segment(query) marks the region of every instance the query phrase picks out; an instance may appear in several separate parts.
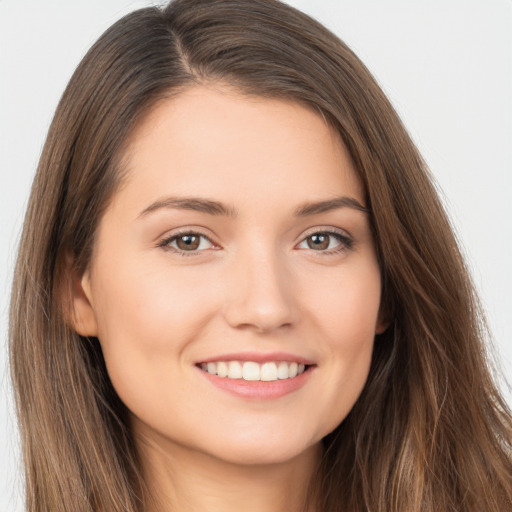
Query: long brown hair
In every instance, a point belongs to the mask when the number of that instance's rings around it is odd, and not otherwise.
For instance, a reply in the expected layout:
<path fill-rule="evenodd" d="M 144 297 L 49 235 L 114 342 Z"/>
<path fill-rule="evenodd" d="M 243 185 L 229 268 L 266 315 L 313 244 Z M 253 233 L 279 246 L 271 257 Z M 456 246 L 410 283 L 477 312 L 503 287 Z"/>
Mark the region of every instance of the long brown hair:
<path fill-rule="evenodd" d="M 487 333 L 483 316 L 448 221 L 424 163 L 393 109 L 366 68 L 344 43 L 311 18 L 275 0 L 176 0 L 164 8 L 145 8 L 128 15 L 105 32 L 80 63 L 61 99 L 48 135 L 30 197 L 15 274 L 10 315 L 10 355 L 24 455 L 28 512 L 134 512 L 143 510 L 143 482 L 125 408 L 110 383 L 97 338 L 81 338 L 69 325 L 65 297 L 70 265 L 82 272 L 90 261 L 96 229 L 106 206 L 123 179 L 122 154 L 129 133 L 150 107 L 193 84 L 222 81 L 247 94 L 296 101 L 314 108 L 335 127 L 348 149 L 366 192 L 383 279 L 383 302 L 390 326 L 376 338 L 370 375 L 361 396 L 345 421 L 324 439 L 325 451 L 318 477 L 320 508 L 323 512 L 367 510 L 373 512 L 501 512 L 512 509 L 511 414 L 495 386 L 486 352 Z"/>

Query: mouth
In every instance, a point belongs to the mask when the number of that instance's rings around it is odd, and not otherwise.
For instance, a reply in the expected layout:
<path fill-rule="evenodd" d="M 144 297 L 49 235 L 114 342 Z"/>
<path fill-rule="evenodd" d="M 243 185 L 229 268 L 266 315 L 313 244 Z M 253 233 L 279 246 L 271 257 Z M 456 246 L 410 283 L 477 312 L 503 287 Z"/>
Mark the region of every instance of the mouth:
<path fill-rule="evenodd" d="M 307 385 L 315 371 L 317 364 L 311 360 L 293 354 L 281 352 L 267 353 L 250 352 L 252 353 L 237 353 L 225 354 L 199 361 L 195 366 L 210 384 L 222 391 L 243 399 L 254 401 L 267 401 L 291 395 Z"/>
<path fill-rule="evenodd" d="M 268 382 L 282 380 L 293 379 L 308 371 L 313 365 L 303 363 L 294 361 L 267 361 L 263 363 L 259 363 L 254 361 L 246 361 L 232 360 L 228 361 L 203 362 L 196 365 L 203 371 L 211 375 L 230 380 L 236 380 Z"/>

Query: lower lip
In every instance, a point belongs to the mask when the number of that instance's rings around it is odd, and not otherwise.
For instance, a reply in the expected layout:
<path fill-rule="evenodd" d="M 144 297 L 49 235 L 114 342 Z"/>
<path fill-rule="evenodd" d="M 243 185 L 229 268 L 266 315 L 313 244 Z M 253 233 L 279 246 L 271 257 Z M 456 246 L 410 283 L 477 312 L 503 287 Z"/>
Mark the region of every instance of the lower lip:
<path fill-rule="evenodd" d="M 232 379 L 211 374 L 203 370 L 198 368 L 202 375 L 211 383 L 217 387 L 232 394 L 243 398 L 259 400 L 270 400 L 279 398 L 298 390 L 305 385 L 315 367 L 310 366 L 301 374 L 296 377 L 272 381 L 249 381 L 242 379 Z"/>

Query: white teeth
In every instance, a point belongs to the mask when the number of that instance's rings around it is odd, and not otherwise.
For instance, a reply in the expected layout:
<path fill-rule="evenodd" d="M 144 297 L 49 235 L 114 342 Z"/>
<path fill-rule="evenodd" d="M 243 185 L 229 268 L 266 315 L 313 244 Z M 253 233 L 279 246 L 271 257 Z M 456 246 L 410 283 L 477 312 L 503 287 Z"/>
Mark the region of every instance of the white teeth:
<path fill-rule="evenodd" d="M 261 368 L 261 380 L 264 381 L 274 381 L 278 379 L 277 367 L 276 363 L 272 362 L 267 362 L 269 363 L 264 363 Z"/>
<path fill-rule="evenodd" d="M 261 380 L 260 364 L 248 361 L 243 363 L 243 379 L 249 381 L 257 381 Z"/>
<path fill-rule="evenodd" d="M 305 364 L 294 362 L 266 362 L 262 364 L 250 361 L 241 362 L 239 361 L 230 361 L 228 362 L 220 361 L 216 362 L 201 363 L 201 369 L 209 374 L 216 375 L 223 378 L 236 379 L 243 379 L 247 381 L 275 381 L 279 379 L 284 379 L 293 378 L 305 371 Z"/>
<path fill-rule="evenodd" d="M 277 369 L 277 375 L 279 379 L 285 379 L 289 378 L 289 367 L 288 363 L 284 362 L 280 362 Z"/>
<path fill-rule="evenodd" d="M 235 379 L 241 379 L 242 377 L 242 365 L 237 361 L 232 361 L 228 363 L 228 378 Z"/>
<path fill-rule="evenodd" d="M 221 377 L 227 377 L 228 375 L 228 365 L 224 362 L 218 362 L 217 365 L 217 375 Z"/>

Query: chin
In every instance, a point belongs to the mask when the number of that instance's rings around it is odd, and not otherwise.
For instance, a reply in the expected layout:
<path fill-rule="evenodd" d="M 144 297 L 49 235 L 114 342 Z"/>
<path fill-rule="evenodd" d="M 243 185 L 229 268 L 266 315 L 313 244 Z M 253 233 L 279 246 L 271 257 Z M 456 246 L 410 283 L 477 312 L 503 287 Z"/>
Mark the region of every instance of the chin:
<path fill-rule="evenodd" d="M 226 441 L 222 443 L 218 442 L 219 449 L 208 450 L 214 458 L 233 464 L 240 465 L 250 465 L 257 466 L 281 464 L 291 461 L 299 457 L 314 453 L 319 448 L 321 440 L 313 441 L 307 443 L 302 440 L 294 440 L 289 438 L 283 439 L 276 439 L 268 436 L 265 438 L 249 440 L 245 436 L 243 439 Z"/>

